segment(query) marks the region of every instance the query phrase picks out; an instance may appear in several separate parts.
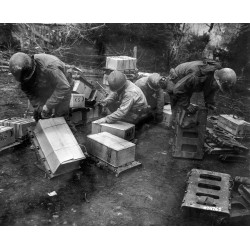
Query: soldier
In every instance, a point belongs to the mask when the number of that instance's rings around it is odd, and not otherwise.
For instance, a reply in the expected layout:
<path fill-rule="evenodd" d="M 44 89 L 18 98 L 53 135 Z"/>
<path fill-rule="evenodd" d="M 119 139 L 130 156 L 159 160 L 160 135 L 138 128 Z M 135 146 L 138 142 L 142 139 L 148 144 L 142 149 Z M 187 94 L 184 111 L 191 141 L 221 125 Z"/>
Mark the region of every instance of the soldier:
<path fill-rule="evenodd" d="M 68 121 L 69 110 L 69 106 L 71 95 L 71 88 L 66 72 L 65 64 L 56 57 L 52 55 L 42 54 L 36 54 L 31 57 L 23 52 L 17 52 L 10 59 L 9 65 L 10 71 L 18 82 L 20 82 L 21 88 L 28 98 L 34 109 L 34 117 L 37 121 L 40 117 L 42 119 L 51 117 L 53 110 L 55 117 L 64 116 Z"/>
<path fill-rule="evenodd" d="M 161 122 L 163 118 L 164 98 L 164 93 L 162 88 L 161 88 L 159 83 L 162 77 L 157 73 L 154 73 L 147 77 L 143 77 L 136 81 L 135 84 L 137 86 L 141 89 L 145 96 L 150 107 L 151 107 L 151 111 L 153 115 L 156 122 Z"/>
<path fill-rule="evenodd" d="M 98 123 L 114 123 L 117 121 L 125 121 L 130 123 L 137 124 L 141 119 L 147 112 L 148 106 L 146 98 L 140 88 L 138 87 L 130 81 L 126 79 L 126 76 L 122 73 L 118 71 L 112 71 L 108 77 L 108 82 L 110 89 L 112 92 L 108 97 L 101 102 L 104 107 L 109 106 L 107 107 L 112 107 L 117 100 L 120 106 L 117 110 L 103 118 L 96 121 Z"/>
<path fill-rule="evenodd" d="M 195 113 L 196 109 L 193 105 L 190 104 L 190 100 L 194 92 L 203 92 L 205 102 L 205 106 L 210 109 L 215 110 L 215 102 L 214 98 L 217 91 L 220 90 L 223 92 L 229 91 L 236 82 L 236 73 L 232 69 L 228 68 L 222 68 L 219 62 L 211 60 L 207 60 L 201 61 L 195 61 L 183 63 L 179 65 L 174 69 L 170 69 L 170 74 L 167 81 L 163 83 L 162 88 L 167 88 L 167 92 L 169 93 L 171 101 L 171 107 L 173 115 L 173 119 L 175 118 L 178 108 L 184 109 L 191 113 Z"/>

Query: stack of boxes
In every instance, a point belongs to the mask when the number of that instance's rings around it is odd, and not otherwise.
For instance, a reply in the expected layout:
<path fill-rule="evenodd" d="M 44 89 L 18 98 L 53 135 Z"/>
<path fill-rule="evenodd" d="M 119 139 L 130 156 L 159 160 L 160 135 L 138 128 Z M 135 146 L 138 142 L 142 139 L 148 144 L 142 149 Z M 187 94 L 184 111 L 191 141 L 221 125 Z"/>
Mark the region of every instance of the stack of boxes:
<path fill-rule="evenodd" d="M 110 57 L 107 57 L 106 60 L 106 70 L 109 71 L 117 70 L 125 74 L 129 80 L 130 79 L 133 78 L 134 75 L 136 71 L 136 63 L 137 59 L 132 57 L 124 56 L 114 56 Z M 108 73 L 105 73 L 103 77 L 103 83 L 104 85 L 108 85 L 107 79 L 108 75 Z"/>
<path fill-rule="evenodd" d="M 98 102 L 103 99 L 103 96 L 101 92 L 97 90 L 92 88 L 93 87 L 79 80 L 74 81 L 74 85 L 71 96 L 70 107 L 71 113 L 70 111 L 71 116 L 70 118 L 72 122 L 76 125 L 84 123 L 84 121 L 88 122 L 98 118 L 100 117 L 100 107 L 86 107 L 86 101 L 94 101 Z"/>
<path fill-rule="evenodd" d="M 89 153 L 95 157 L 115 168 L 119 168 L 125 165 L 132 164 L 135 160 L 135 144 L 127 140 L 134 140 L 135 129 L 135 125 L 124 122 L 119 122 L 112 124 L 102 123 L 104 124 L 98 124 L 92 121 L 92 134 L 87 136 L 87 148 Z"/>
<path fill-rule="evenodd" d="M 8 119 L 0 120 L 0 149 L 15 143 L 15 141 L 22 140 L 26 139 L 28 135 L 28 128 L 34 126 L 36 121 L 32 118 L 12 118 Z"/>

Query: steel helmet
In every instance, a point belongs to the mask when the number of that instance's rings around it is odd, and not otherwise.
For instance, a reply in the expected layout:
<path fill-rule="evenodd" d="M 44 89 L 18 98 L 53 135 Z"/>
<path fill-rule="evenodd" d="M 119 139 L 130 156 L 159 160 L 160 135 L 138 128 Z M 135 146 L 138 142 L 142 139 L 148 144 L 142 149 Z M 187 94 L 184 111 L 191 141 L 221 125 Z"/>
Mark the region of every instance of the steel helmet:
<path fill-rule="evenodd" d="M 159 83 L 161 79 L 161 77 L 158 73 L 155 73 L 151 74 L 148 78 L 147 85 L 148 83 L 148 85 L 151 89 L 156 91 L 157 90 L 160 88 L 160 84 Z"/>
<path fill-rule="evenodd" d="M 236 75 L 235 71 L 230 68 L 223 68 L 219 70 L 217 70 L 215 71 L 214 76 L 215 79 L 221 90 L 221 91 L 225 92 L 231 89 L 236 83 Z"/>
<path fill-rule="evenodd" d="M 9 64 L 9 69 L 10 71 L 17 81 L 28 80 L 30 79 L 34 72 L 35 68 L 34 64 L 30 56 L 24 53 L 20 52 L 17 52 L 19 53 L 15 53 L 10 59 Z"/>
<path fill-rule="evenodd" d="M 120 72 L 115 70 L 116 71 L 113 71 L 109 74 L 108 79 L 108 83 L 111 91 L 117 91 L 122 88 L 125 84 L 127 80 L 125 75 L 124 74 Z"/>

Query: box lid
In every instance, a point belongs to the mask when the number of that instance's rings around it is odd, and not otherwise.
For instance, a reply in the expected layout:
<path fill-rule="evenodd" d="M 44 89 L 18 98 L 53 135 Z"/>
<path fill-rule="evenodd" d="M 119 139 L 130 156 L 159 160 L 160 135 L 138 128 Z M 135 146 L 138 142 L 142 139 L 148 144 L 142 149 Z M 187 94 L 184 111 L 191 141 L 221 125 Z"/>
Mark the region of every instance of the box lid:
<path fill-rule="evenodd" d="M 223 114 L 219 116 L 219 120 L 221 120 L 222 122 L 223 118 L 226 120 L 228 120 L 238 125 L 242 125 L 247 124 L 247 122 L 243 120 L 238 118 L 234 118 L 233 115 L 231 115 Z"/>
<path fill-rule="evenodd" d="M 121 130 L 125 130 L 135 127 L 135 125 L 125 122 L 121 121 L 116 121 L 118 122 L 110 124 L 108 123 L 101 123 L 100 125 L 112 128 L 115 128 Z M 95 120 L 93 123 L 96 124 Z"/>
<path fill-rule="evenodd" d="M 87 136 L 87 137 L 100 143 L 101 144 L 111 148 L 118 151 L 118 150 L 122 150 L 127 148 L 135 146 L 135 144 L 125 140 L 121 138 L 111 134 L 107 132 L 100 132 L 102 133 L 92 134 Z"/>

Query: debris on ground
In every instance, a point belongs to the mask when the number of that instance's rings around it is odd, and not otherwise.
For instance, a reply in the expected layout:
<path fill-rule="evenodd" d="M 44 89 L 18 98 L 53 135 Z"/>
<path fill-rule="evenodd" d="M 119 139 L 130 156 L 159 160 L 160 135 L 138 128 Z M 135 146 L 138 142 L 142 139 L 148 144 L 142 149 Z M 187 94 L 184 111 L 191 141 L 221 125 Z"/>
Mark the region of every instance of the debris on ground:
<path fill-rule="evenodd" d="M 51 197 L 52 197 L 57 195 L 56 191 L 53 191 L 47 194 Z"/>

